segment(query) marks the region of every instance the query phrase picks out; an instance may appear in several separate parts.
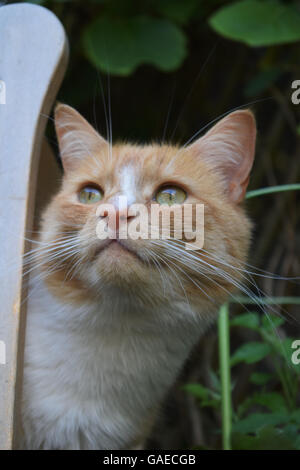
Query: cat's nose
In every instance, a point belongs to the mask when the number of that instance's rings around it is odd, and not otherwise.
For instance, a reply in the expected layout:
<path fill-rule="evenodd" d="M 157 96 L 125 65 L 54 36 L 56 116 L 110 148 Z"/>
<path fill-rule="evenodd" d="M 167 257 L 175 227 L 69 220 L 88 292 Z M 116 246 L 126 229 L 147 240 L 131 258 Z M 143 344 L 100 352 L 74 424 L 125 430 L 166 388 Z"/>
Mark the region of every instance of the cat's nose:
<path fill-rule="evenodd" d="M 115 230 L 119 231 L 120 227 L 127 225 L 126 224 L 136 216 L 132 215 L 128 215 L 128 211 L 127 208 L 123 208 L 125 209 L 117 209 L 115 212 L 115 217 L 109 217 L 108 222 L 108 226 L 111 230 Z"/>

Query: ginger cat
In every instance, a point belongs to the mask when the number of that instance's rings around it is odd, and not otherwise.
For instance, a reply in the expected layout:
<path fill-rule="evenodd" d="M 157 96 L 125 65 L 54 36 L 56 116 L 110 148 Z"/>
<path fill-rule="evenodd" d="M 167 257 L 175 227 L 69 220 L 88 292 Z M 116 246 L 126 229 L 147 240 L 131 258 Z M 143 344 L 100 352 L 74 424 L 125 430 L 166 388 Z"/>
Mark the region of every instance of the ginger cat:
<path fill-rule="evenodd" d="M 234 290 L 241 277 L 240 270 L 247 257 L 251 227 L 242 204 L 254 158 L 256 132 L 254 116 L 247 110 L 236 111 L 223 118 L 204 135 L 189 146 L 116 144 L 110 146 L 77 111 L 66 105 L 59 104 L 55 111 L 55 123 L 64 172 L 61 188 L 43 213 L 40 236 L 30 255 L 36 273 L 31 277 L 26 339 L 22 415 L 24 432 L 23 448 L 32 449 L 127 449 L 139 447 L 147 437 L 164 396 L 176 378 L 191 350 L 209 325 L 215 321 L 219 307 Z M 125 220 L 129 227 L 137 221 L 125 211 L 132 203 L 141 203 L 150 211 L 151 205 L 204 204 L 204 248 L 188 250 L 183 240 L 172 237 L 168 239 L 119 239 L 117 226 L 114 239 L 102 240 L 96 236 L 97 208 L 109 203 L 116 208 L 120 223 Z M 118 206 L 119 196 L 127 196 L 128 207 Z"/>

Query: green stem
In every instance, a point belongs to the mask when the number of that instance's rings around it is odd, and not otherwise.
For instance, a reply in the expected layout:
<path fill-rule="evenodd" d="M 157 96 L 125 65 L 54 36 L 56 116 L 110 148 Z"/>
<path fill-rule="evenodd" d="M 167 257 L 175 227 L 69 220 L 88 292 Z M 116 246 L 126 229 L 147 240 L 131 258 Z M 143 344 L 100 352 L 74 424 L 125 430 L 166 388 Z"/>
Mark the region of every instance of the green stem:
<path fill-rule="evenodd" d="M 284 373 L 279 366 L 275 364 L 275 369 L 277 373 L 279 379 L 282 385 L 284 394 L 286 399 L 286 401 L 290 410 L 293 410 L 294 406 L 293 398 L 290 392 L 290 390 L 288 382 Z"/>
<path fill-rule="evenodd" d="M 283 185 L 268 187 L 250 191 L 249 190 L 244 198 L 248 199 L 262 195 L 268 194 L 281 192 L 283 191 L 300 190 L 300 184 L 285 184 L 287 185 Z"/>
<path fill-rule="evenodd" d="M 281 305 L 290 305 L 294 304 L 299 305 L 300 303 L 300 297 L 261 297 L 255 296 L 251 297 L 243 296 L 233 296 L 230 300 L 230 302 L 236 303 L 249 304 L 255 304 L 272 305 L 276 304 Z"/>
<path fill-rule="evenodd" d="M 231 450 L 231 433 L 232 417 L 231 394 L 230 364 L 230 349 L 229 326 L 229 311 L 228 304 L 223 304 L 220 309 L 218 323 L 219 349 L 220 374 L 221 378 L 221 392 L 222 414 L 222 441 L 224 450 Z"/>

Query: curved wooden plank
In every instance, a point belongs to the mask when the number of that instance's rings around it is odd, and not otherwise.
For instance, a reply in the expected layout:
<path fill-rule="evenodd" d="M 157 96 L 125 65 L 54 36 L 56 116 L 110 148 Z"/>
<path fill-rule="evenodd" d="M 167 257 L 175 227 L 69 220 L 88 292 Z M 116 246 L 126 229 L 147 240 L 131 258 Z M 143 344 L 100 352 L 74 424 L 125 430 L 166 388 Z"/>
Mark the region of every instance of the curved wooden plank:
<path fill-rule="evenodd" d="M 40 6 L 23 3 L 0 7 L 0 79 L 6 86 L 6 104 L 0 103 L 0 243 L 1 250 L 0 267 L 0 341 L 5 342 L 6 348 L 6 364 L 0 364 L 0 449 L 11 449 L 15 438 L 14 425 L 17 415 L 19 388 L 15 386 L 20 382 L 25 319 L 25 307 L 22 277 L 22 258 L 25 248 L 24 235 L 30 231 L 32 225 L 37 171 L 41 140 L 47 119 L 42 114 L 48 114 L 65 71 L 67 60 L 67 47 L 64 29 L 56 17 L 51 12 Z"/>

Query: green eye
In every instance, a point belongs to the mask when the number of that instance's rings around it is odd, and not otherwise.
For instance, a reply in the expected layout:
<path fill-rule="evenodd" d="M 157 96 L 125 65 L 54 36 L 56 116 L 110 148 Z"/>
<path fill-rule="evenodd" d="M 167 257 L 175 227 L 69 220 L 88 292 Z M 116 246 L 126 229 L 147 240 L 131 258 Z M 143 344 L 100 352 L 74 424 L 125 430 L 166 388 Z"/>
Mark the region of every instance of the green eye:
<path fill-rule="evenodd" d="M 178 187 L 174 186 L 166 186 L 158 190 L 155 196 L 155 200 L 160 204 L 166 204 L 170 206 L 176 204 L 182 204 L 185 200 L 187 196 L 186 197 L 186 192 L 182 189 Z"/>
<path fill-rule="evenodd" d="M 82 188 L 79 193 L 79 201 L 84 204 L 91 204 L 95 203 L 99 201 L 103 198 L 103 193 L 101 189 L 100 188 L 96 188 L 92 186 L 87 186 L 83 188 Z"/>

